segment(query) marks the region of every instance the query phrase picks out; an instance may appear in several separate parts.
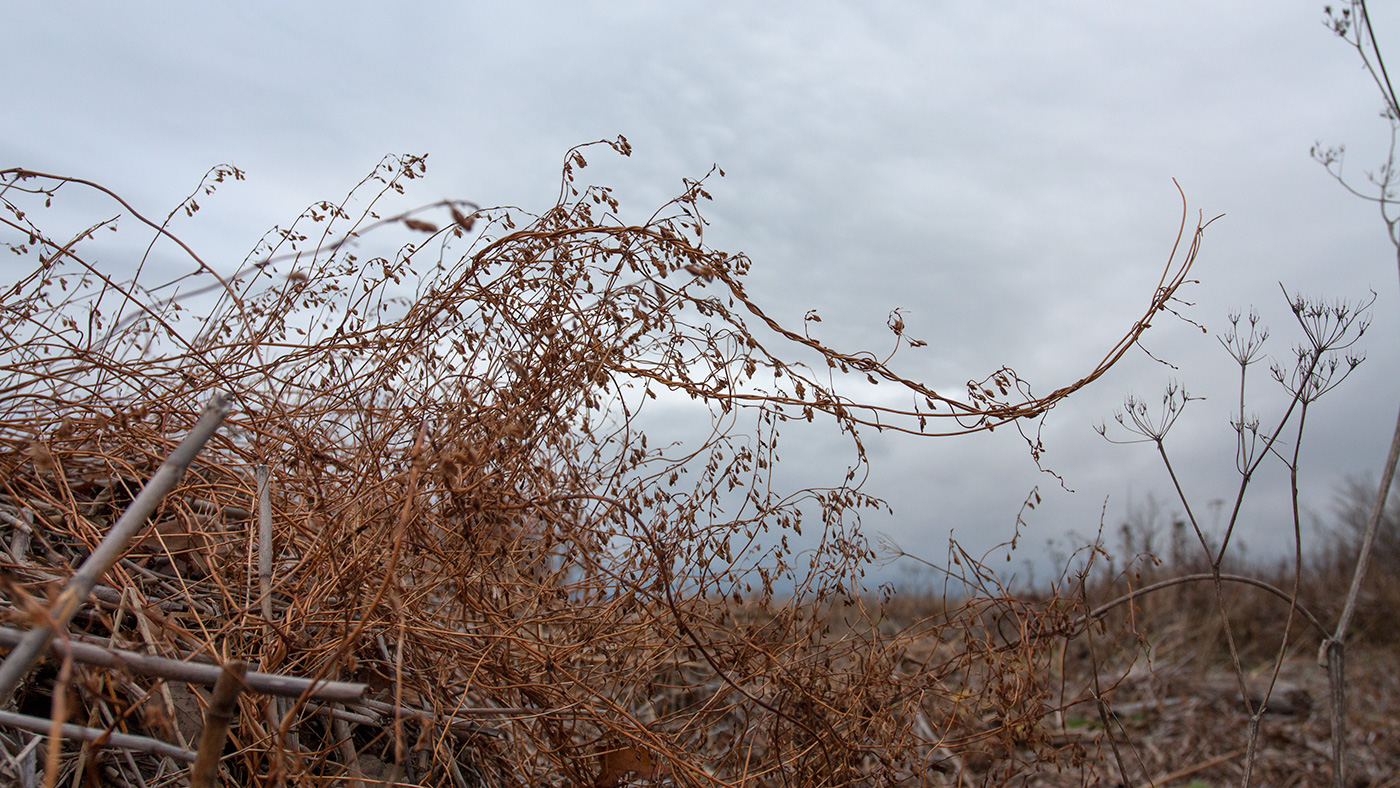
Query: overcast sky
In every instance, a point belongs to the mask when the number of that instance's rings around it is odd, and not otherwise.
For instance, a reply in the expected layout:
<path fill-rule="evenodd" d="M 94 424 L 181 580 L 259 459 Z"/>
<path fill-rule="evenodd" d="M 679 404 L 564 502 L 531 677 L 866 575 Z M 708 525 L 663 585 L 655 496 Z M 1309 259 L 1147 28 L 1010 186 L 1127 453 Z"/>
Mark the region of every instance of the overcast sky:
<path fill-rule="evenodd" d="M 1145 341 L 1175 372 L 1139 352 L 1048 416 L 1045 460 L 1075 493 L 1038 472 L 1015 432 L 928 441 L 868 436 L 874 469 L 866 490 L 889 499 L 897 514 L 865 522 L 932 560 L 941 560 L 950 531 L 974 553 L 1009 538 L 1019 504 L 1037 484 L 1043 497 L 1014 561 L 1043 561 L 1047 539 L 1095 532 L 1103 510 L 1111 527 L 1152 493 L 1172 507 L 1169 483 L 1150 447 L 1109 445 L 1093 431 L 1131 392 L 1155 401 L 1173 376 L 1197 396 L 1169 443 L 1198 511 L 1234 490 L 1229 411 L 1237 374 L 1216 339 L 1228 312 L 1256 305 L 1274 332 L 1267 349 L 1286 362 L 1295 336 L 1278 284 L 1314 296 L 1355 299 L 1378 292 L 1363 367 L 1317 407 L 1304 469 L 1304 505 L 1324 518 L 1343 479 L 1379 471 L 1399 399 L 1395 256 L 1373 207 L 1346 195 L 1307 154 L 1314 141 L 1349 146 L 1348 171 L 1359 178 L 1385 156 L 1381 102 L 1353 52 L 1323 27 L 1321 1 L 1160 2 L 808 3 L 650 2 L 572 3 L 11 3 L 4 9 L 10 102 L 0 117 L 0 164 L 92 178 L 162 216 L 215 164 L 229 162 L 248 172 L 178 230 L 210 261 L 233 270 L 264 231 L 320 199 L 338 199 L 388 153 L 428 153 L 429 175 L 408 196 L 414 204 L 450 197 L 541 211 L 553 203 L 562 155 L 573 144 L 625 134 L 635 148 L 630 160 L 594 153 L 584 179 L 617 188 L 625 217 L 643 218 L 716 163 L 728 174 L 711 185 L 709 245 L 754 259 L 751 293 L 789 323 L 816 308 L 824 339 L 846 350 L 887 347 L 886 313 L 904 307 L 909 333 L 931 343 L 899 366 L 909 376 L 952 389 L 1009 364 L 1044 394 L 1083 375 L 1145 309 L 1181 219 L 1176 177 L 1195 211 L 1226 215 L 1206 232 L 1188 314 L 1212 333 L 1160 318 Z M 1246 511 L 1242 534 L 1254 555 L 1273 555 L 1287 531 L 1286 476 L 1273 465 Z M 784 470 L 803 485 L 839 483 L 848 459 L 834 437 L 801 437 Z M 1381 44 L 1400 43 L 1400 16 L 1378 8 Z"/>

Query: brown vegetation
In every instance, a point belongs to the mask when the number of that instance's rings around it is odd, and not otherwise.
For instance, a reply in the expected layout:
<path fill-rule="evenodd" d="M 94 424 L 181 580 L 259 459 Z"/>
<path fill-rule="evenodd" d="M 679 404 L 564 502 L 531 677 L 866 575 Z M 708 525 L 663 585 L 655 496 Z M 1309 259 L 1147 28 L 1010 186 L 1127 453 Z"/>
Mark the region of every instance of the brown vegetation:
<path fill-rule="evenodd" d="M 424 171 L 421 158 L 390 159 L 341 203 L 322 202 L 266 238 L 236 273 L 220 276 L 169 228 L 237 169 L 220 168 L 164 222 L 150 222 L 98 184 L 16 169 L 0 173 L 11 250 L 35 266 L 6 289 L 0 319 L 0 485 L 6 621 L 20 628 L 63 625 L 46 606 L 191 426 L 213 391 L 228 394 L 234 410 L 74 620 L 71 638 L 183 660 L 246 661 L 251 671 L 364 684 L 365 696 L 349 703 L 234 692 L 237 709 L 220 768 L 229 784 L 614 785 L 637 778 L 700 785 L 996 784 L 1085 757 L 1043 723 L 1057 701 L 1049 676 L 1062 637 L 1084 626 L 1081 600 L 1029 604 L 1010 597 L 970 556 L 962 565 L 971 599 L 896 628 L 857 593 L 872 551 L 858 530 L 860 509 L 881 505 L 859 490 L 862 426 L 946 436 L 1037 418 L 1119 359 L 1185 281 L 1202 229 L 1172 258 L 1142 317 L 1094 370 L 1042 397 L 1005 367 L 949 398 L 894 372 L 887 357 L 839 351 L 770 319 L 742 286 L 749 260 L 705 247 L 702 180 L 641 225 L 622 223 L 609 190 L 575 184 L 585 149 L 568 153 L 558 205 L 536 216 L 453 201 L 381 218 L 378 205 Z M 143 669 L 100 670 L 66 659 L 30 674 L 16 701 L 29 714 L 193 747 L 208 695 Z M 52 745 L 45 756 L 9 737 L 7 774 L 127 784 L 181 784 L 185 767 L 154 751 Z M 850 438 L 856 466 L 832 487 L 789 492 L 769 485 L 784 421 L 824 419 Z M 106 220 L 63 238 L 47 234 L 43 212 L 78 189 L 95 189 L 152 232 L 146 259 L 120 274 L 95 259 Z M 647 438 L 654 399 L 696 404 L 713 429 L 696 445 L 658 445 Z M 841 388 L 850 375 L 909 393 L 907 410 L 852 400 Z M 143 285 L 151 248 L 182 253 L 192 267 L 164 284 Z M 822 532 L 818 548 L 798 556 L 788 544 L 804 527 Z M 889 322 L 897 344 L 918 347 L 895 312 Z M 377 256 L 368 245 L 402 235 L 398 250 Z M 260 503 L 258 469 L 270 476 Z"/>

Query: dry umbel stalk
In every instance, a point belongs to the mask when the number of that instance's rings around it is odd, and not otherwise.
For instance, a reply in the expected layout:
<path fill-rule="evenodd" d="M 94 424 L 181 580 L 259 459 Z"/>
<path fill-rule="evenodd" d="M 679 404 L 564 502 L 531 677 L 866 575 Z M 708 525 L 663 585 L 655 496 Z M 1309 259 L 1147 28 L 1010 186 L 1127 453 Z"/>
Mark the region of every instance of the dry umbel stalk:
<path fill-rule="evenodd" d="M 702 179 L 640 225 L 622 221 L 610 190 L 577 185 L 587 146 L 568 152 L 558 204 L 538 216 L 452 200 L 384 217 L 382 207 L 425 170 L 421 157 L 389 158 L 340 203 L 322 202 L 264 239 L 237 272 L 217 273 L 170 229 L 236 168 L 220 167 L 164 221 L 149 220 L 97 183 L 15 169 L 0 171 L 0 198 L 13 249 L 34 268 L 5 289 L 0 317 L 0 509 L 8 526 L 8 617 L 25 622 L 23 602 L 91 547 L 216 387 L 238 406 L 154 517 L 149 535 L 102 580 L 146 603 L 99 608 L 74 620 L 91 632 L 156 654 L 201 653 L 307 679 L 365 682 L 384 716 L 244 695 L 223 770 L 242 784 L 316 784 L 321 778 L 396 779 L 411 784 L 599 784 L 666 775 L 683 785 L 856 785 L 941 779 L 956 769 L 998 780 L 1052 761 L 1062 749 L 1039 725 L 1047 710 L 1048 633 L 1073 628 L 1073 608 L 1017 603 L 968 558 L 966 582 L 982 599 L 891 632 L 857 594 L 872 551 L 858 528 L 861 509 L 883 505 L 860 490 L 864 425 L 927 435 L 959 434 L 1037 418 L 1119 360 L 1186 281 L 1204 226 L 1182 233 L 1142 316 L 1092 370 L 1040 397 L 1008 367 L 996 370 L 953 398 L 898 373 L 889 358 L 840 351 L 775 321 L 743 289 L 750 260 L 705 246 Z M 181 254 L 191 269 L 166 283 L 147 285 L 154 257 L 120 276 L 96 261 L 105 220 L 56 238 L 43 229 L 44 207 L 78 189 L 97 189 L 153 234 L 150 248 Z M 191 695 L 151 680 L 98 671 L 77 682 L 82 714 L 182 739 Z M 770 485 L 784 422 L 825 418 L 851 439 L 854 469 L 833 487 L 792 492 Z M 695 404 L 713 428 L 693 445 L 649 443 L 653 399 Z M 899 387 L 918 405 L 901 409 L 848 397 L 847 380 Z M 819 544 L 799 557 L 788 542 L 816 521 Z M 271 567 L 252 514 L 272 514 Z M 153 775 L 160 767 L 131 757 L 106 768 Z M 268 467 L 267 508 L 258 501 L 253 468 Z M 896 312 L 889 324 L 899 343 L 918 347 Z M 621 137 L 601 145 L 626 156 L 631 149 Z M 29 697 L 51 691 L 35 676 Z"/>

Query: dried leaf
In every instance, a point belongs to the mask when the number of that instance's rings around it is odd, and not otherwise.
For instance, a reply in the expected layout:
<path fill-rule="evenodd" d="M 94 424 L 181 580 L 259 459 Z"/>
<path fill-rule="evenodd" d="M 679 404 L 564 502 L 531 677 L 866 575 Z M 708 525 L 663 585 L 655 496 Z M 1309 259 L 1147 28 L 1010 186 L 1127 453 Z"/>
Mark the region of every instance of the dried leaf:
<path fill-rule="evenodd" d="M 73 436 L 75 429 L 74 422 L 71 416 L 65 415 L 62 419 L 59 426 L 54 433 L 54 437 L 58 439 L 63 439 Z"/>
<path fill-rule="evenodd" d="M 25 453 L 37 470 L 53 473 L 57 471 L 57 463 L 50 449 L 38 441 L 32 439 L 27 442 Z"/>
<path fill-rule="evenodd" d="M 669 774 L 669 769 L 657 763 L 650 753 L 635 746 L 629 746 L 600 753 L 601 771 L 594 783 L 595 788 L 615 788 L 631 773 L 635 779 L 652 779 Z"/>

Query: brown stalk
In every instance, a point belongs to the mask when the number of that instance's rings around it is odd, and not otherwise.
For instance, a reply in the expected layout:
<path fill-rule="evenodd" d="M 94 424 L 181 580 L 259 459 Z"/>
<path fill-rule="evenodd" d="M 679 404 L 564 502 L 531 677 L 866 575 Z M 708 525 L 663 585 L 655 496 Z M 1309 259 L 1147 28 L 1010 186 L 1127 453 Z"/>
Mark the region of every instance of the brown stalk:
<path fill-rule="evenodd" d="M 196 759 L 191 769 L 191 788 L 215 788 L 219 785 L 218 770 L 229 728 L 236 716 L 238 700 L 245 687 L 243 680 L 248 664 L 241 660 L 233 660 L 222 665 L 222 674 L 215 685 L 205 716 L 205 724 L 198 747 Z"/>
<path fill-rule="evenodd" d="M 70 638 L 51 642 L 49 648 L 59 656 L 87 664 L 119 669 L 174 681 L 210 685 L 215 684 L 223 673 L 220 666 L 184 660 L 174 660 L 131 651 L 112 648 Z M 293 676 L 254 672 L 250 672 L 243 678 L 250 691 L 276 696 L 297 698 L 304 695 L 321 701 L 347 703 L 361 700 L 366 688 L 362 683 L 315 681 Z M 0 627 L 0 646 L 12 648 L 24 640 L 25 633 L 8 627 Z"/>

